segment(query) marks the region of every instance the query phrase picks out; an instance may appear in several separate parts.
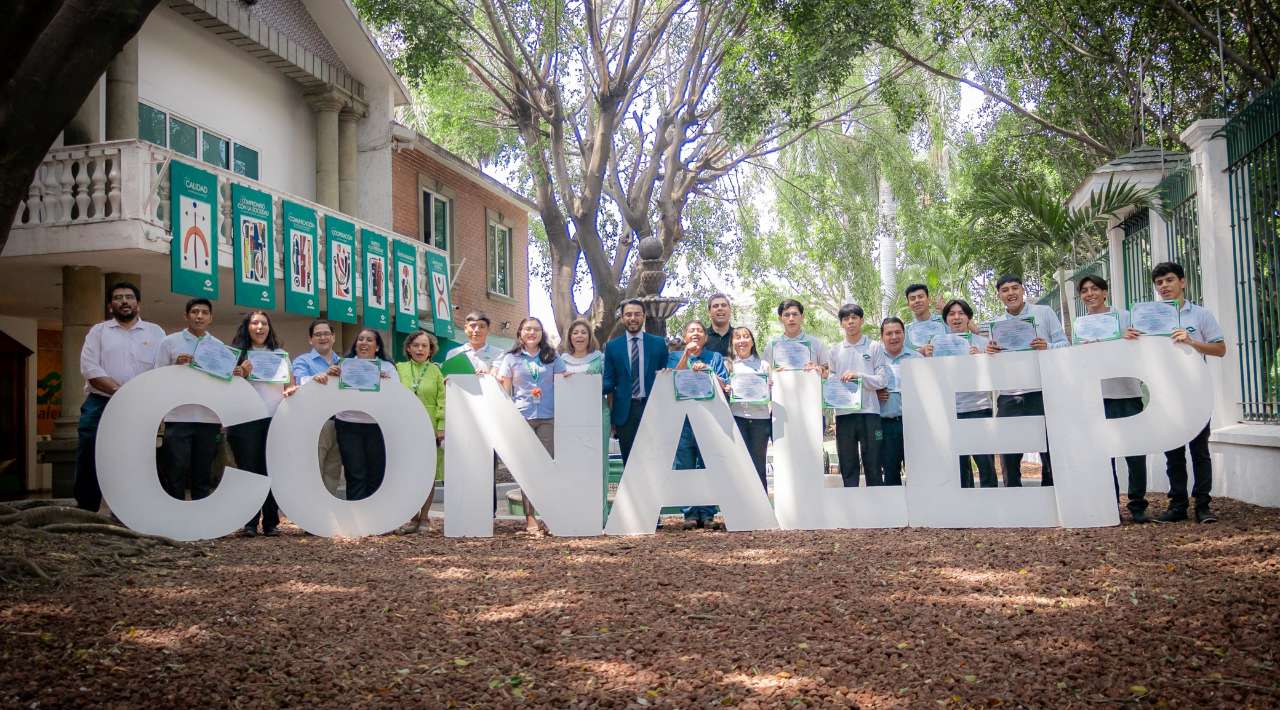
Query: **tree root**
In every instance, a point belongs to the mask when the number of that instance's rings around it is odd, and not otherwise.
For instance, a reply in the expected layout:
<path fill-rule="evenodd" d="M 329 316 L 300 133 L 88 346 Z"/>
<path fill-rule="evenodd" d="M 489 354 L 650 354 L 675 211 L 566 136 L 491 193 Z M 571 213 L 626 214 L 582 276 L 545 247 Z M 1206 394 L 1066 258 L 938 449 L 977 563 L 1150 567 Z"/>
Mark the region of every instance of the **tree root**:
<path fill-rule="evenodd" d="M 9 501 L 6 505 L 19 511 L 43 507 L 74 507 L 77 502 L 73 499 L 63 498 L 65 499 L 32 499 Z"/>
<path fill-rule="evenodd" d="M 18 512 L 18 509 L 13 507 L 6 504 L 0 504 L 0 516 L 5 516 L 13 514 Z"/>
<path fill-rule="evenodd" d="M 83 533 L 112 535 L 142 541 L 148 541 L 174 547 L 180 547 L 180 543 L 168 537 L 139 533 L 128 528 L 105 524 L 93 523 L 61 523 L 43 526 L 39 529 L 45 532 L 54 533 Z"/>
<path fill-rule="evenodd" d="M 14 567 L 27 572 L 30 576 L 37 577 L 48 582 L 52 579 L 40 566 L 30 559 L 22 555 L 9 555 L 0 557 L 0 563 L 7 563 Z"/>
<path fill-rule="evenodd" d="M 97 513 L 70 507 L 56 506 L 40 506 L 22 510 L 6 515 L 0 515 L 0 526 L 9 525 L 17 525 L 30 528 L 41 528 L 56 524 L 75 523 L 81 524 L 118 525 L 110 518 Z"/>

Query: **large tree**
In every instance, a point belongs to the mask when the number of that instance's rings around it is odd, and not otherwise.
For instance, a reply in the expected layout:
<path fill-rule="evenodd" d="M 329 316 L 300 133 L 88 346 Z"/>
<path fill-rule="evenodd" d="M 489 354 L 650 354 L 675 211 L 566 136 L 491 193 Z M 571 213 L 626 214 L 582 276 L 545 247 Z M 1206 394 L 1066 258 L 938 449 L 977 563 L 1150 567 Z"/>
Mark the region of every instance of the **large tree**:
<path fill-rule="evenodd" d="M 20 200 L 25 197 L 39 165 L 59 133 L 70 122 L 112 59 L 137 32 L 160 0 L 16 0 L 6 5 L 4 22 L 0 24 L 0 254 L 4 249 Z"/>

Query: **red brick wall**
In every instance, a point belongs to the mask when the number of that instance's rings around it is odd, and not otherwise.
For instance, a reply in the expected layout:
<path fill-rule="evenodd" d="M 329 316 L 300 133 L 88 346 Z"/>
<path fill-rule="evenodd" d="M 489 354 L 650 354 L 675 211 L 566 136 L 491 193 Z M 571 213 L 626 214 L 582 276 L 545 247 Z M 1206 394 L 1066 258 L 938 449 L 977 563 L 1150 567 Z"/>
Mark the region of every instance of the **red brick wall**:
<path fill-rule="evenodd" d="M 529 313 L 528 216 L 523 206 L 495 195 L 476 181 L 449 168 L 439 160 L 417 149 L 398 151 L 393 158 L 393 230 L 404 235 L 419 236 L 419 211 L 421 207 L 419 176 L 424 176 L 428 190 L 438 180 L 453 193 L 453 212 L 451 260 L 453 270 L 465 258 L 465 263 L 452 290 L 452 298 L 455 308 L 453 322 L 460 327 L 463 315 L 472 310 L 485 310 L 492 322 L 491 334 L 514 339 L 517 323 Z M 486 209 L 501 213 L 512 234 L 512 300 L 488 294 L 487 231 Z M 506 331 L 499 324 L 509 322 Z"/>

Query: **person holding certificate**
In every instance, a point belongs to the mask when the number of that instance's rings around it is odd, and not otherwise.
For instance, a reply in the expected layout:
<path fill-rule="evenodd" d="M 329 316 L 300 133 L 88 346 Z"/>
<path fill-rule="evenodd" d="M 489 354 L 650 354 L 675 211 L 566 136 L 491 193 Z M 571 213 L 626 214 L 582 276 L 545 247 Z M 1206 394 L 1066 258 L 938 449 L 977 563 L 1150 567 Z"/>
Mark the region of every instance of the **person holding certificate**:
<path fill-rule="evenodd" d="M 338 363 L 340 356 L 335 350 L 335 333 L 333 324 L 324 319 L 315 319 L 308 325 L 308 338 L 311 350 L 293 359 L 292 372 L 296 386 L 305 385 L 313 376 L 327 373 L 330 367 Z M 341 499 L 344 495 L 344 485 L 341 459 L 337 444 L 335 419 L 329 418 L 321 429 L 317 445 L 322 480 L 331 494 Z"/>
<path fill-rule="evenodd" d="M 975 355 L 985 351 L 988 343 L 986 338 L 972 332 L 973 310 L 965 300 L 953 299 L 945 304 L 942 311 L 951 334 L 964 335 L 969 341 L 969 355 Z M 974 454 L 959 456 L 960 483 L 962 488 L 974 488 L 973 467 L 978 467 L 979 485 L 984 488 L 993 488 L 998 486 L 993 454 Z M 957 419 L 989 418 L 993 415 L 990 392 L 964 392 L 955 395 Z M 930 348 L 926 356 L 942 356 L 935 349 Z"/>
<path fill-rule="evenodd" d="M 878 390 L 886 387 L 888 382 L 888 367 L 882 347 L 862 334 L 864 311 L 858 304 L 846 304 L 838 310 L 839 321 L 846 335 L 841 342 L 832 345 L 828 352 L 827 367 L 831 377 L 847 384 L 860 379 L 860 409 L 834 407 L 837 450 L 841 475 L 845 487 L 858 487 L 860 468 L 868 486 L 884 485 L 879 459 L 882 437 Z"/>
<path fill-rule="evenodd" d="M 405 361 L 396 364 L 396 369 L 401 383 L 406 385 L 420 401 L 428 413 L 434 432 L 436 455 L 435 482 L 444 481 L 444 427 L 445 393 L 444 377 L 438 365 L 430 360 L 439 349 L 437 338 L 426 330 L 419 329 L 407 337 L 403 345 Z M 407 523 L 397 530 L 397 534 L 411 534 L 417 532 L 425 521 L 430 528 L 429 513 L 436 489 L 433 485 L 420 511 Z"/>
<path fill-rule="evenodd" d="M 475 374 L 482 375 L 490 373 L 495 370 L 505 356 L 505 352 L 499 347 L 487 343 L 487 338 L 491 324 L 488 315 L 481 311 L 471 311 L 465 316 L 463 329 L 467 338 L 467 342 L 450 350 L 445 356 L 445 363 L 463 354 L 470 362 Z"/>
<path fill-rule="evenodd" d="M 904 460 L 903 422 L 902 417 L 900 364 L 905 360 L 920 355 L 905 347 L 905 325 L 901 319 L 891 316 L 883 320 L 880 327 L 881 342 L 887 365 L 887 379 L 885 387 L 877 390 L 876 394 L 880 404 L 880 419 L 882 434 L 880 462 L 884 485 L 902 485 L 902 475 Z"/>
<path fill-rule="evenodd" d="M 268 312 L 256 310 L 247 314 L 240 324 L 231 345 L 243 351 L 233 374 L 246 379 L 266 405 L 267 417 L 227 427 L 227 440 L 238 468 L 267 477 L 266 443 L 271 420 L 284 397 L 289 396 L 295 388 L 289 358 L 274 330 Z M 278 535 L 279 510 L 272 494 L 269 492 L 260 512 L 244 525 L 242 535 L 249 537 L 257 536 L 260 517 L 263 536 L 273 537 Z"/>
<path fill-rule="evenodd" d="M 1188 505 L 1186 449 L 1190 449 L 1194 475 L 1191 496 L 1195 498 L 1195 518 L 1198 523 L 1214 523 L 1219 519 L 1211 512 L 1212 464 L 1208 443 L 1211 425 L 1207 422 L 1203 430 L 1187 445 L 1166 452 L 1166 469 L 1169 480 L 1168 509 L 1157 518 L 1157 522 L 1176 522 L 1187 520 Z M 1153 267 L 1152 278 L 1157 293 L 1161 299 L 1178 304 L 1179 326 L 1171 335 L 1173 342 L 1193 349 L 1203 356 L 1224 357 L 1226 350 L 1224 334 L 1212 312 L 1185 299 L 1186 278 L 1183 266 L 1172 262 L 1163 262 Z"/>
<path fill-rule="evenodd" d="M 824 364 L 827 360 L 826 346 L 821 340 L 805 333 L 803 329 L 804 305 L 794 299 L 786 299 L 781 302 L 777 309 L 778 318 L 783 328 L 783 334 L 772 338 L 766 347 L 762 359 L 769 363 L 775 370 L 800 370 L 813 371 L 822 370 Z"/>
<path fill-rule="evenodd" d="M 1077 281 L 1077 292 L 1086 307 L 1086 315 L 1076 320 L 1073 329 L 1077 342 L 1093 342 L 1114 338 L 1114 332 L 1128 339 L 1137 338 L 1137 333 L 1132 328 L 1128 311 L 1108 306 L 1109 284 L 1102 276 L 1086 275 Z M 1141 382 L 1135 378 L 1111 378 L 1101 381 L 1105 418 L 1115 419 L 1136 415 L 1144 409 Z M 1145 495 L 1147 486 L 1147 458 L 1144 454 L 1124 457 L 1128 469 L 1127 504 L 1133 523 L 1149 523 L 1151 519 L 1146 512 L 1148 505 Z M 1090 315 L 1098 318 L 1096 332 L 1082 335 L 1079 326 Z M 1112 458 L 1111 466 L 1118 500 L 1119 488 L 1115 460 Z"/>
<path fill-rule="evenodd" d="M 220 421 L 210 409 L 198 404 L 186 404 L 176 407 L 164 416 L 164 439 L 157 455 L 161 483 L 166 491 L 176 499 L 184 500 L 189 487 L 192 500 L 204 499 L 212 492 L 212 467 L 218 451 L 218 436 L 221 430 Z M 158 346 L 154 367 L 193 364 L 193 354 L 201 340 L 207 337 L 217 340 L 207 333 L 213 319 L 213 305 L 207 298 L 192 298 L 185 305 L 186 328 L 165 337 Z"/>
<path fill-rule="evenodd" d="M 334 415 L 339 450 L 346 476 L 346 492 L 348 500 L 359 500 L 369 497 L 379 488 L 385 475 L 386 455 L 383 437 L 375 419 L 365 412 L 347 410 Z M 356 391 L 377 389 L 380 380 L 399 380 L 397 371 L 386 356 L 383 341 L 379 331 L 365 327 L 358 332 L 344 360 L 329 368 L 328 372 L 313 376 L 311 382 L 326 386 L 330 378 L 339 378 L 338 386 Z M 360 360 L 361 369 L 342 367 L 347 360 Z"/>
<path fill-rule="evenodd" d="M 728 386 L 729 374 L 722 356 L 705 348 L 706 328 L 700 321 L 694 320 L 686 324 L 683 331 L 684 350 L 669 353 L 667 364 L 669 369 L 707 373 L 712 379 L 713 387 L 724 388 Z M 687 416 L 684 422 L 675 457 L 674 470 L 688 470 L 705 468 Z M 714 523 L 714 517 L 718 510 L 717 506 L 692 506 L 684 508 L 684 529 L 723 527 Z M 676 397 L 680 397 L 681 393 L 677 385 Z M 691 398 L 704 398 L 699 395 Z"/>
<path fill-rule="evenodd" d="M 735 327 L 732 332 L 732 351 L 729 406 L 745 442 L 753 464 L 764 488 L 767 493 L 766 459 L 768 443 L 772 433 L 770 398 L 770 367 L 759 358 L 753 333 L 748 327 Z"/>
<path fill-rule="evenodd" d="M 914 283 L 907 286 L 904 291 L 904 296 L 908 307 L 912 314 L 912 321 L 905 325 L 907 336 L 905 347 L 912 350 L 919 349 L 912 342 L 912 332 L 917 324 L 926 323 L 930 321 L 945 324 L 945 315 L 940 310 L 938 315 L 933 313 L 933 307 L 942 308 L 945 300 L 941 295 L 933 301 L 928 286 L 922 283 Z M 977 323 L 972 323 L 970 332 L 977 333 Z M 930 336 L 936 331 L 927 331 Z M 949 332 L 945 328 L 938 332 Z"/>
<path fill-rule="evenodd" d="M 528 423 L 547 452 L 554 457 L 554 420 L 556 375 L 565 373 L 565 363 L 550 345 L 540 320 L 534 317 L 525 317 L 517 327 L 517 345 L 512 348 L 498 366 L 496 374 L 505 390 L 511 395 L 519 411 Z M 532 504 L 522 490 L 522 499 L 526 520 L 526 533 L 538 537 L 543 536 L 546 532 L 537 519 Z"/>
<path fill-rule="evenodd" d="M 1006 274 L 998 280 L 996 286 L 997 294 L 1006 311 L 992 323 L 991 338 L 986 347 L 987 353 L 996 354 L 1004 350 L 1027 349 L 1042 351 L 1051 348 L 1067 347 L 1069 343 L 1057 314 L 1049 306 L 1026 303 L 1024 286 L 1021 277 Z M 1042 390 L 1004 390 L 998 394 L 996 408 L 997 417 L 1021 416 L 1043 416 L 1044 412 Z M 1000 454 L 1006 487 L 1021 487 L 1021 453 Z M 1042 463 L 1042 486 L 1053 485 L 1051 460 L 1047 451 L 1039 453 Z M 1022 320 L 1026 323 L 1015 323 L 1002 326 L 1001 321 Z M 1016 343 L 1010 339 L 1019 338 Z"/>

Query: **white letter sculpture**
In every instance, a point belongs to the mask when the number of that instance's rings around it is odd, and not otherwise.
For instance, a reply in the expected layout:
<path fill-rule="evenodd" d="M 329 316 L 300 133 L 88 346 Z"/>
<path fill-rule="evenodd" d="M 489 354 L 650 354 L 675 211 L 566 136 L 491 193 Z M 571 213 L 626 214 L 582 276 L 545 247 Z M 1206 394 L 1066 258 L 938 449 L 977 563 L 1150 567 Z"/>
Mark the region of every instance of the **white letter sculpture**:
<path fill-rule="evenodd" d="M 554 536 L 589 536 L 601 533 L 603 443 L 600 375 L 577 374 L 556 379 L 555 393 L 554 460 L 492 376 L 449 375 L 446 387 L 446 425 L 445 535 L 449 537 L 483 537 L 493 535 L 493 457 L 496 451 Z"/>
<path fill-rule="evenodd" d="M 653 534 L 662 507 L 670 505 L 720 505 L 728 530 L 754 530 L 777 529 L 778 525 L 751 461 L 742 437 L 723 397 L 719 395 L 709 401 L 675 400 L 672 371 L 666 370 L 658 373 L 644 412 L 605 530 L 606 534 L 619 535 Z M 689 421 L 706 468 L 693 470 L 673 470 L 672 465 L 686 416 Z"/>
<path fill-rule="evenodd" d="M 1188 346 L 1176 345 L 1169 338 L 1143 337 L 1133 341 L 1117 340 L 1043 352 L 1040 358 L 1046 417 L 1050 423 L 1049 444 L 1054 467 L 1057 508 L 1063 527 L 1093 527 L 1119 524 L 1110 458 L 1159 452 L 1182 446 L 1196 436 L 1210 419 L 1213 399 L 1209 369 L 1203 357 Z M 1105 420 L 1101 387 L 1103 378 L 1136 377 L 1147 383 L 1150 398 L 1141 414 L 1120 419 Z"/>
<path fill-rule="evenodd" d="M 100 488 L 111 511 L 129 528 L 144 533 L 167 536 L 181 541 L 218 538 L 241 528 L 263 504 L 271 485 L 267 477 L 227 466 L 218 487 L 207 497 L 197 501 L 175 500 L 160 484 L 156 463 L 155 433 L 163 417 L 177 405 L 200 404 L 215 412 L 224 427 L 267 417 L 266 405 L 242 377 L 223 382 L 186 366 L 169 366 L 148 371 L 130 380 L 110 398 L 101 420 L 96 439 L 96 458 Z"/>
<path fill-rule="evenodd" d="M 377 392 L 340 389 L 335 378 L 324 384 L 309 382 L 280 404 L 269 432 L 267 454 L 272 492 L 282 511 L 296 524 L 315 535 L 333 537 L 354 537 L 383 534 L 395 529 L 419 511 L 435 481 L 435 434 L 425 408 L 406 387 L 385 381 Z M 340 500 L 331 494 L 322 481 L 316 447 L 321 429 L 328 418 L 343 411 L 362 411 L 374 417 L 381 430 L 386 451 L 386 473 L 380 486 L 370 497 L 356 501 Z"/>
<path fill-rule="evenodd" d="M 902 486 L 885 486 L 854 488 L 825 488 L 822 451 L 821 381 L 816 373 L 791 371 L 774 373 L 772 395 L 774 459 L 775 513 L 782 529 L 882 528 L 907 526 L 908 519 L 906 495 Z"/>

